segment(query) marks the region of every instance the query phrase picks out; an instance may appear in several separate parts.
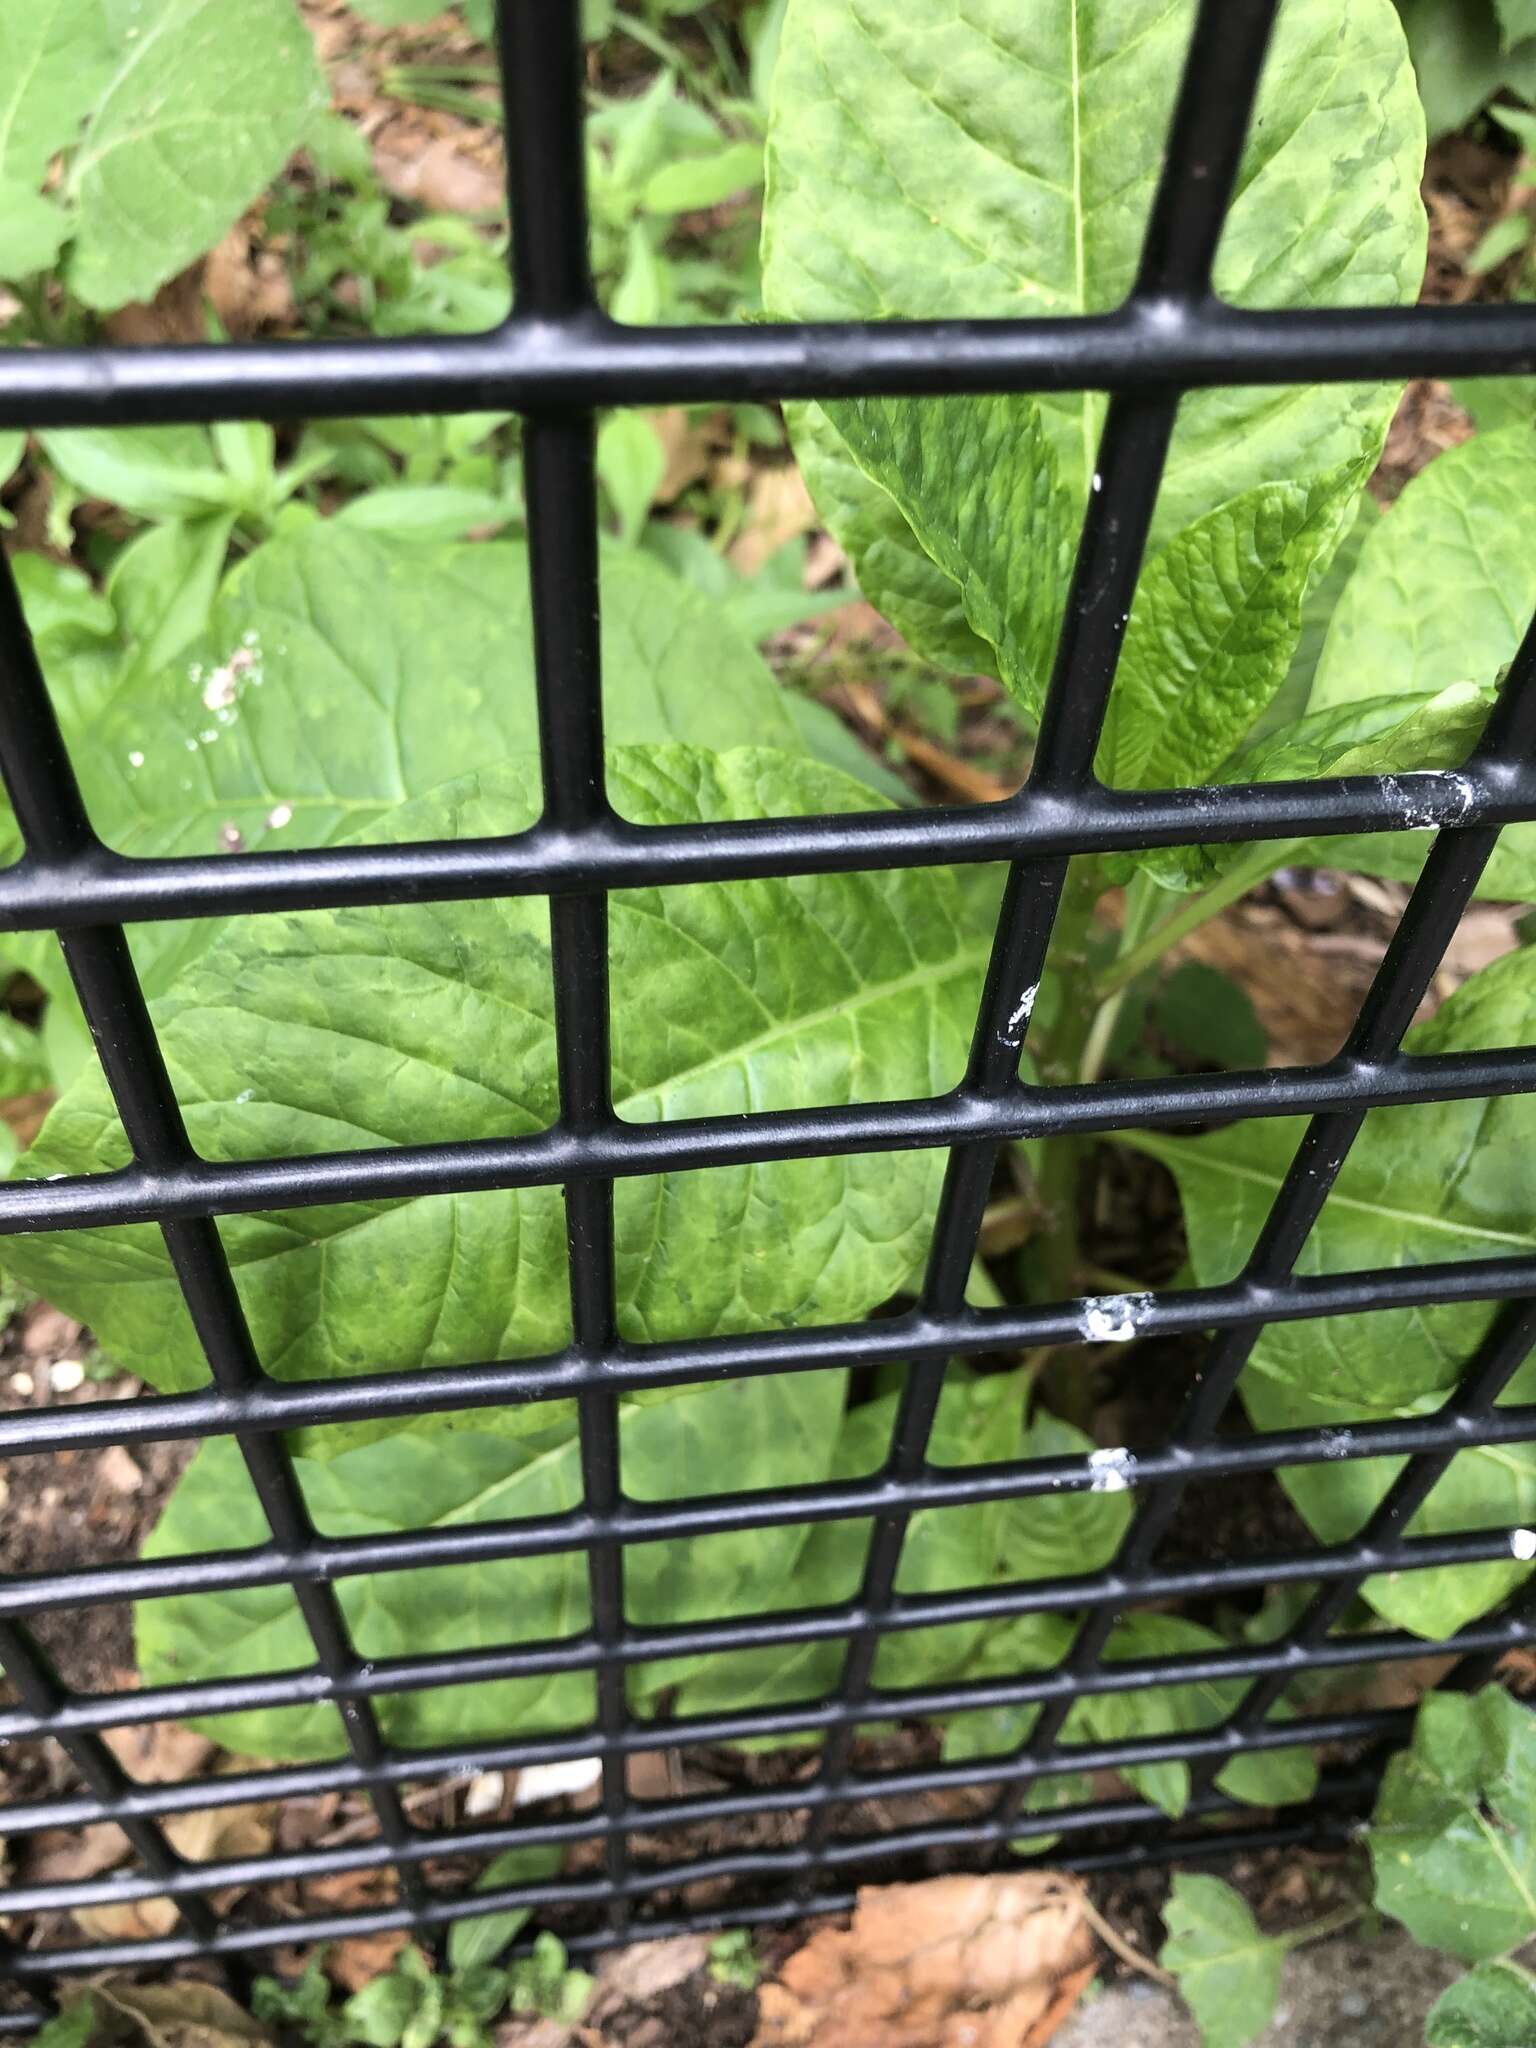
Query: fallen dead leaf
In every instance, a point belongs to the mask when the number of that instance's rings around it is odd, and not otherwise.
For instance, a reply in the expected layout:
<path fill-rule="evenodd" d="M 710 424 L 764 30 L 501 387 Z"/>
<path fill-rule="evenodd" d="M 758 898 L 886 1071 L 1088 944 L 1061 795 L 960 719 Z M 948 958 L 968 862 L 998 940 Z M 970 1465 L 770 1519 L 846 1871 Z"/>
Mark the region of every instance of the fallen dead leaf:
<path fill-rule="evenodd" d="M 78 1906 L 73 1909 L 73 1917 L 83 1933 L 92 1938 L 106 1941 L 152 1939 L 169 1934 L 178 1924 L 180 1916 L 174 1902 L 166 1897 L 149 1897 L 116 1904 L 93 1907 Z"/>
<path fill-rule="evenodd" d="M 686 408 L 675 406 L 646 415 L 665 453 L 665 466 L 655 494 L 656 503 L 671 504 L 690 485 L 708 474 L 715 454 L 719 430 L 718 415 L 692 418 Z"/>
<path fill-rule="evenodd" d="M 356 1992 L 373 1979 L 388 1972 L 408 1940 L 405 1930 L 389 1930 L 374 1935 L 344 1938 L 332 1944 L 327 1950 L 324 1961 L 326 1975 L 343 1990 L 349 1993 Z"/>
<path fill-rule="evenodd" d="M 707 1966 L 710 1945 L 703 1935 L 682 1935 L 667 1939 L 640 1943 L 605 1954 L 596 1968 L 597 1988 L 588 2016 L 594 2024 L 623 2004 L 646 2004 Z"/>
<path fill-rule="evenodd" d="M 753 576 L 783 544 L 813 529 L 820 521 L 799 469 L 792 466 L 758 470 L 751 479 L 741 528 L 727 551 L 729 561 L 744 576 Z"/>
<path fill-rule="evenodd" d="M 1092 1974 L 1093 1947 L 1079 1887 L 1047 1873 L 1020 1873 L 995 1877 L 950 1877 L 860 1891 L 850 1928 L 824 1930 L 788 1959 L 777 1980 L 764 1984 L 759 1993 L 759 2027 L 751 2048 L 1041 2048 L 1069 2014 Z"/>
<path fill-rule="evenodd" d="M 381 183 L 395 198 L 416 202 L 431 212 L 496 215 L 505 208 L 505 191 L 498 151 L 481 146 L 471 155 L 459 136 L 441 136 L 423 145 L 398 135 L 392 127 L 375 147 L 375 167 Z"/>
<path fill-rule="evenodd" d="M 86 1997 L 93 2002 L 97 2018 L 91 2034 L 92 2043 L 144 2043 L 149 2048 L 270 2048 L 271 2037 L 267 2030 L 227 1994 L 212 1986 L 188 1979 L 149 1986 L 106 1978 L 65 1993 L 66 2009 Z"/>
<path fill-rule="evenodd" d="M 124 1446 L 119 1444 L 112 1446 L 97 1457 L 96 1471 L 99 1482 L 110 1491 L 121 1494 L 131 1494 L 140 1490 L 144 1482 L 144 1473 Z"/>
<path fill-rule="evenodd" d="M 105 1730 L 103 1738 L 127 1773 L 138 1782 L 179 1783 L 192 1779 L 214 1754 L 214 1745 L 205 1738 L 175 1724 L 167 1722 Z"/>
<path fill-rule="evenodd" d="M 26 1862 L 26 1876 L 28 1884 L 72 1883 L 94 1877 L 128 1858 L 129 1844 L 115 1823 L 103 1822 L 80 1829 L 44 1829 L 32 1838 Z"/>

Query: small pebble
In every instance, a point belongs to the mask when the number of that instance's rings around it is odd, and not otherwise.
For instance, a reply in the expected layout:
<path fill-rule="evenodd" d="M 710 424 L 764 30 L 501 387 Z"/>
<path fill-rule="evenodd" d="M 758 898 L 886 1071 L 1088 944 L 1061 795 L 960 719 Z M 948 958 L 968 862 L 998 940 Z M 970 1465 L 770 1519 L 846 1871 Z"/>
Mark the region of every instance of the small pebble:
<path fill-rule="evenodd" d="M 33 1376 L 27 1371 L 18 1371 L 11 1375 L 10 1385 L 14 1392 L 24 1397 L 32 1395 L 34 1388 Z"/>
<path fill-rule="evenodd" d="M 84 1383 L 85 1371 L 83 1363 L 75 1359 L 63 1359 L 54 1363 L 48 1372 L 51 1390 L 56 1393 L 68 1393 L 77 1389 Z"/>
<path fill-rule="evenodd" d="M 1342 2017 L 1349 2019 L 1362 2019 L 1370 2012 L 1370 1998 L 1360 1991 L 1350 1991 L 1339 1995 L 1338 2008 Z"/>

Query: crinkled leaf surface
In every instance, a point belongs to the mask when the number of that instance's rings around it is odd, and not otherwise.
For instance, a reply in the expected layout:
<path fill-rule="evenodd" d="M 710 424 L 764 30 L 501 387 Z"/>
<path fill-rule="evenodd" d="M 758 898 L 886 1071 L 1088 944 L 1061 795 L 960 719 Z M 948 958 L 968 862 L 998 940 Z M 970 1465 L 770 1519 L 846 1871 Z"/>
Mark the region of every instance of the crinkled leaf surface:
<path fill-rule="evenodd" d="M 470 1527 L 569 1510 L 582 1499 L 579 1445 L 569 1420 L 517 1440 L 464 1427 L 453 1440 L 451 1457 L 432 1434 L 399 1433 L 322 1463 L 300 1458 L 296 1467 L 318 1529 L 334 1538 L 416 1528 Z M 658 1405 L 623 1405 L 619 1449 L 627 1486 L 645 1498 L 696 1497 L 825 1479 L 843 1397 L 842 1373 L 744 1377 Z M 575 1552 L 337 1579 L 339 1597 L 360 1656 L 371 1659 L 554 1638 L 579 1632 L 589 1624 L 586 1560 Z M 291 1589 L 271 1588 L 143 1602 L 137 1622 L 140 1666 L 148 1683 L 297 1669 L 314 1662 L 310 1640 Z M 768 1607 L 807 1533 L 793 1526 L 626 1548 L 624 1577 L 627 1614 L 640 1626 L 730 1616 Z M 382 1696 L 377 1703 L 387 1740 L 411 1746 L 504 1736 L 513 1731 L 583 1726 L 594 1714 L 592 1674 L 580 1672 Z M 266 1524 L 234 1442 L 220 1438 L 198 1452 L 144 1550 L 156 1558 L 260 1543 Z M 335 1709 L 323 1706 L 225 1715 L 208 1726 L 224 1744 L 264 1757 L 303 1758 L 338 1753 L 344 1746 Z"/>
<path fill-rule="evenodd" d="M 1536 1107 L 1523 1095 L 1498 1100 L 1437 1103 L 1371 1111 L 1297 1263 L 1302 1275 L 1406 1266 L 1536 1251 Z M 1491 1322 L 1492 1308 L 1458 1304 L 1269 1325 L 1258 1341 L 1241 1383 L 1244 1403 L 1258 1428 L 1336 1427 L 1344 1449 L 1351 1423 L 1434 1412 L 1449 1393 Z M 1180 1186 L 1194 1276 L 1200 1285 L 1223 1283 L 1241 1270 L 1302 1135 L 1299 1119 L 1257 1119 L 1190 1140 L 1138 1132 L 1133 1141 L 1167 1163 Z M 1536 1034 L 1536 954 L 1522 948 L 1474 976 L 1405 1042 L 1420 1053 L 1523 1045 Z M 1410 1527 L 1425 1534 L 1536 1522 L 1536 1458 L 1526 1446 L 1499 1444 L 1459 1453 Z M 1437 1638 L 1493 1606 L 1529 1575 L 1529 1566 L 1513 1561 L 1378 1576 L 1366 1582 L 1364 1596 L 1389 1622 Z M 1401 1468 L 1401 1459 L 1341 1459 L 1281 1472 L 1282 1483 L 1318 1537 L 1335 1543 L 1356 1534 Z M 1536 1396 L 1536 1367 L 1519 1371 L 1504 1398 L 1517 1402 Z"/>
<path fill-rule="evenodd" d="M 177 621 L 155 613 L 154 592 L 188 592 L 203 558 L 146 535 L 125 554 L 111 588 L 121 642 L 112 640 L 113 610 L 98 597 L 30 568 L 23 595 L 97 831 L 116 849 L 134 855 L 209 854 L 226 848 L 232 830 L 245 848 L 327 845 L 399 804 L 510 755 L 530 756 L 537 744 L 526 550 L 518 543 L 418 544 L 321 522 L 258 547 L 226 580 L 203 636 L 160 669 L 146 659 L 147 644 Z M 602 559 L 604 714 L 616 746 L 681 740 L 706 748 L 759 745 L 807 751 L 787 696 L 750 643 L 699 593 L 638 552 L 614 550 Z M 138 927 L 130 942 L 149 987 L 159 989 L 207 941 L 212 925 Z M 52 991 L 60 986 L 57 949 L 47 936 L 22 940 L 25 962 Z M 511 810 L 487 829 L 507 830 L 528 821 L 520 782 Z M 150 575 L 128 578 L 128 557 L 153 546 L 159 557 Z"/>
<path fill-rule="evenodd" d="M 1419 1708 L 1411 1747 L 1393 1757 L 1387 1769 L 1368 1834 L 1378 1906 L 1403 1922 L 1418 1941 L 1473 1963 L 1492 1958 L 1530 1939 L 1536 1931 L 1536 1727 L 1530 1708 L 1494 1685 L 1476 1695 L 1432 1693 Z"/>
<path fill-rule="evenodd" d="M 1426 2026 L 1427 2048 L 1523 2048 L 1536 2039 L 1536 1981 L 1526 1969 L 1512 1961 L 1497 1960 L 1483 1963 L 1444 1992 L 1429 2015 Z"/>
<path fill-rule="evenodd" d="M 67 168 L 63 194 L 74 215 L 75 238 L 67 272 L 72 291 L 89 306 L 105 310 L 150 297 L 163 281 L 212 246 L 281 169 L 327 94 L 308 31 L 292 0 L 245 0 L 235 9 L 224 0 L 76 0 L 80 10 L 105 16 L 112 46 L 111 70 L 93 76 L 88 127 Z"/>
<path fill-rule="evenodd" d="M 50 264 L 67 232 L 67 216 L 54 198 L 40 192 L 52 158 L 72 142 L 113 72 L 115 48 L 103 0 L 36 0 L 36 4 L 0 8 L 0 186 L 6 209 L 0 228 L 3 277 L 14 281 Z"/>
<path fill-rule="evenodd" d="M 1311 709 L 1402 692 L 1436 691 L 1462 679 L 1490 683 L 1513 656 L 1536 604 L 1536 564 L 1520 538 L 1536 519 L 1536 434 L 1527 424 L 1480 434 L 1439 456 L 1408 484 L 1387 515 L 1371 530 L 1329 628 L 1314 682 Z M 1457 594 L 1453 605 L 1444 600 L 1448 588 Z"/>
<path fill-rule="evenodd" d="M 1285 1951 L 1284 1943 L 1262 1934 L 1241 1895 L 1217 1878 L 1177 1871 L 1163 1916 L 1170 1935 L 1160 1952 L 1159 1961 L 1178 1978 L 1179 1989 L 1198 2022 L 1205 2048 L 1244 2048 L 1262 2032 L 1274 2014 Z"/>
<path fill-rule="evenodd" d="M 1276 483 L 1255 488 L 1195 520 L 1150 561 L 1139 583 L 1116 680 L 1100 772 L 1115 785 L 1164 788 L 1205 782 L 1274 696 L 1287 674 L 1301 628 L 1303 602 L 1316 565 L 1330 556 L 1349 522 L 1362 474 L 1358 463 L 1305 483 Z"/>
<path fill-rule="evenodd" d="M 775 71 L 764 224 L 764 298 L 775 316 L 794 319 L 1027 316 L 1109 311 L 1129 290 L 1193 14 L 1193 0 L 1054 0 L 1020 9 L 1007 0 L 956 0 L 917 9 L 900 0 L 790 0 Z M 1287 0 L 1215 271 L 1219 290 L 1241 304 L 1269 307 L 1411 302 L 1423 275 L 1424 221 L 1418 194 L 1424 123 L 1400 26 L 1389 0 L 1365 0 L 1342 13 L 1328 0 Z M 1193 393 L 1184 399 L 1157 518 L 1156 545 L 1223 502 L 1260 484 L 1324 474 L 1375 450 L 1396 394 L 1368 385 Z M 961 669 L 979 665 L 951 586 L 808 407 L 791 426 L 812 492 L 877 600 L 922 650 Z M 1044 416 L 1068 490 L 1080 508 L 1090 496 L 1102 399 L 1078 394 L 1048 399 Z"/>
<path fill-rule="evenodd" d="M 208 1158 L 229 1159 L 538 1132 L 555 1118 L 555 1056 L 546 906 L 536 898 L 271 916 L 224 929 L 152 1007 L 194 1145 Z M 990 936 L 985 904 L 943 871 L 912 870 L 620 893 L 611 900 L 614 1094 L 619 1114 L 646 1119 L 928 1095 L 952 1085 L 962 1070 Z M 542 1187 L 226 1219 L 221 1227 L 262 1360 L 279 1377 L 302 1379 L 541 1352 L 565 1341 L 568 1317 L 559 1191 Z M 905 1285 L 923 1258 L 943 1157 L 921 1153 L 825 1158 L 619 1181 L 616 1191 L 617 1286 L 626 1335 L 656 1338 L 856 1318 Z M 200 1383 L 204 1368 L 154 1228 L 30 1237 L 9 1268 L 88 1321 L 114 1354 L 163 1389 Z M 879 800 L 835 773 L 766 749 L 714 755 L 675 746 L 615 753 L 610 784 L 623 810 L 645 822 L 691 822 L 872 808 Z M 372 820 L 376 841 L 474 837 L 532 818 L 533 768 L 513 762 Z M 102 1083 L 91 1074 L 58 1103 L 26 1163 L 30 1174 L 102 1170 L 127 1156 Z"/>
<path fill-rule="evenodd" d="M 1208 778 L 1214 784 L 1304 780 L 1367 774 L 1388 776 L 1417 771 L 1454 769 L 1465 761 L 1479 737 L 1496 695 L 1492 685 L 1452 684 L 1438 692 L 1362 699 L 1308 714 L 1235 751 Z M 1403 857 L 1394 850 L 1406 843 L 1415 873 L 1428 842 L 1421 832 L 1364 835 L 1351 841 L 1272 842 L 1273 866 L 1315 863 L 1359 868 L 1367 872 L 1395 872 Z M 1205 887 L 1251 855 L 1251 843 L 1218 843 L 1162 849 L 1142 857 L 1144 865 L 1167 887 Z M 1478 895 L 1504 897 L 1516 853 L 1499 851 L 1478 886 Z"/>

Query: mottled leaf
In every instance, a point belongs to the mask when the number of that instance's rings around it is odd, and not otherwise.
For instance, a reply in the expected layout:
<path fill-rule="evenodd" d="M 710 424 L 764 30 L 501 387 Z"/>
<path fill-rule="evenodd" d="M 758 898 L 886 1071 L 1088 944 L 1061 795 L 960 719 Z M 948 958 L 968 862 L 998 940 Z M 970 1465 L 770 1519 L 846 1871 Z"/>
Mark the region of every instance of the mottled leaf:
<path fill-rule="evenodd" d="M 1536 2038 L 1536 1977 L 1512 1959 L 1484 1962 L 1444 1992 L 1428 2016 L 1426 2028 L 1427 2048 L 1527 2048 Z"/>
<path fill-rule="evenodd" d="M 1536 1105 L 1519 1095 L 1490 1101 L 1444 1102 L 1371 1111 L 1297 1263 L 1304 1275 L 1531 1253 L 1536 1247 Z M 1353 1423 L 1432 1413 L 1450 1392 L 1492 1319 L 1493 1307 L 1464 1303 L 1267 1325 L 1242 1380 L 1242 1398 L 1258 1428 L 1328 1427 L 1346 1452 Z M 1132 1141 L 1169 1165 L 1180 1187 L 1196 1283 L 1219 1285 L 1242 1270 L 1304 1128 L 1296 1119 L 1256 1119 L 1189 1140 L 1142 1131 Z M 1536 1033 L 1536 953 L 1521 949 L 1474 976 L 1406 1041 L 1409 1051 L 1424 1053 L 1528 1044 Z M 1460 1452 L 1409 1527 L 1426 1534 L 1536 1523 L 1536 1456 L 1525 1446 L 1507 1444 Z M 1364 1596 L 1390 1623 L 1438 1638 L 1495 1605 L 1529 1574 L 1529 1564 L 1511 1561 L 1380 1575 L 1365 1582 Z M 1341 1458 L 1281 1472 L 1282 1483 L 1319 1538 L 1333 1544 L 1356 1534 L 1401 1468 L 1402 1460 Z M 1536 1367 L 1524 1367 L 1504 1398 L 1517 1401 L 1536 1396 Z"/>
<path fill-rule="evenodd" d="M 1391 1758 L 1368 1833 L 1378 1906 L 1403 1922 L 1418 1941 L 1473 1963 L 1496 1957 L 1536 1935 L 1536 1727 L 1530 1708 L 1494 1685 L 1475 1695 L 1434 1693 L 1419 1707 L 1411 1747 Z"/>
<path fill-rule="evenodd" d="M 153 1007 L 163 1048 L 197 1150 L 215 1160 L 537 1132 L 556 1115 L 554 1020 L 545 902 L 516 897 L 446 906 L 405 904 L 249 920 L 220 932 Z M 642 1120 L 927 1095 L 953 1085 L 963 1068 L 990 932 L 987 903 L 944 871 L 914 870 L 621 892 L 612 899 L 613 1088 L 620 1115 Z M 568 1318 L 559 1191 L 537 1187 L 226 1219 L 221 1226 L 263 1361 L 281 1378 L 321 1377 L 543 1352 L 565 1342 Z M 908 1283 L 924 1254 L 943 1156 L 927 1153 L 820 1158 L 619 1182 L 615 1193 L 620 1326 L 638 1339 L 856 1318 Z M 150 1227 L 18 1239 L 14 1269 L 88 1321 L 116 1356 L 163 1388 L 198 1384 L 204 1371 L 156 1230 Z M 719 755 L 661 746 L 613 755 L 610 784 L 622 810 L 644 822 L 691 822 L 873 808 L 879 801 L 846 779 L 783 754 L 746 750 Z M 532 821 L 537 803 L 533 767 L 514 762 L 370 821 L 371 841 L 475 837 Z M 31 1174 L 100 1170 L 127 1156 L 102 1083 L 83 1078 L 55 1108 L 26 1164 Z"/>

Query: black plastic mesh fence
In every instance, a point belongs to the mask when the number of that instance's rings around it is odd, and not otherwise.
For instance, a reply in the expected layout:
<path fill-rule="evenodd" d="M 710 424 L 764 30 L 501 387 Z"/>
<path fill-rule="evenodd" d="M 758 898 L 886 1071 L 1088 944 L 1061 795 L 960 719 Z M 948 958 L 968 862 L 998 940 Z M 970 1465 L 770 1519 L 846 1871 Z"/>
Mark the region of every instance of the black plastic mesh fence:
<path fill-rule="evenodd" d="M 246 1955 L 284 1944 L 404 1926 L 429 1936 L 455 1917 L 524 1903 L 573 1909 L 576 1947 L 678 1925 L 779 1919 L 846 1902 L 851 1882 L 938 1852 L 984 1867 L 1017 1835 L 1030 1786 L 1050 1774 L 1176 1759 L 1192 1769 L 1191 1823 L 1225 1817 L 1224 1847 L 1297 1839 L 1347 1824 L 1371 1797 L 1370 1747 L 1403 1732 L 1396 1711 L 1268 1717 L 1298 1673 L 1447 1650 L 1471 1673 L 1536 1635 L 1536 1608 L 1524 1602 L 1436 1647 L 1408 1634 L 1337 1632 L 1367 1575 L 1509 1558 L 1509 1530 L 1413 1539 L 1403 1529 L 1458 1450 L 1536 1439 L 1536 1409 L 1494 1404 L 1536 1337 L 1536 1260 L 1519 1257 L 1298 1278 L 1292 1268 L 1370 1107 L 1515 1093 L 1536 1085 L 1530 1049 L 1411 1057 L 1399 1048 L 1503 824 L 1536 817 L 1536 637 L 1528 636 L 1475 753 L 1458 773 L 1112 793 L 1091 768 L 1179 396 L 1194 387 L 1536 370 L 1536 306 L 1248 313 L 1216 300 L 1209 280 L 1277 0 L 1202 0 L 1134 292 L 1116 313 L 1072 319 L 646 331 L 615 326 L 595 306 L 588 268 L 576 0 L 503 0 L 516 309 L 503 329 L 470 339 L 17 352 L 0 359 L 0 425 L 49 426 L 513 409 L 523 414 L 544 813 L 511 838 L 207 858 L 125 859 L 92 831 L 8 575 L 0 580 L 0 761 L 26 851 L 0 878 L 0 929 L 57 929 L 134 1153 L 117 1173 L 0 1187 L 3 1233 L 152 1221 L 160 1226 L 213 1375 L 205 1392 L 5 1415 L 0 1446 L 8 1457 L 228 1433 L 237 1439 L 271 1528 L 260 1548 L 11 1578 L 0 1584 L 0 1656 L 18 1702 L 0 1710 L 0 1741 L 52 1737 L 86 1789 L 5 1809 L 7 1835 L 115 1820 L 138 1857 L 133 1873 L 14 1888 L 8 1913 L 171 1896 L 181 1919 L 163 1938 L 8 1951 L 0 1974 L 36 1982 L 60 1971 Z M 599 682 L 593 408 L 710 400 L 1093 387 L 1112 395 L 1032 774 L 1016 798 L 988 806 L 676 828 L 628 825 L 606 802 Z M 895 1590 L 905 1531 L 918 1508 L 1086 1489 L 1096 1476 L 1082 1457 L 957 1469 L 926 1458 L 947 1360 L 1073 1341 L 1084 1302 L 974 1312 L 963 1297 L 999 1147 L 1024 1136 L 1302 1113 L 1312 1121 L 1241 1277 L 1149 1300 L 1147 1334 L 1214 1332 L 1195 1394 L 1163 1445 L 1137 1458 L 1135 1518 L 1113 1564 L 1087 1576 L 918 1597 Z M 162 1060 L 122 927 L 150 919 L 539 894 L 551 902 L 561 1115 L 539 1136 L 214 1165 L 193 1151 Z M 609 1092 L 607 891 L 641 885 L 1003 859 L 1012 864 L 965 1078 L 941 1099 L 645 1125 L 618 1120 Z M 1442 828 L 1343 1052 L 1319 1066 L 1054 1088 L 1020 1082 L 1020 996 L 1039 981 L 1069 855 L 1134 847 L 1391 830 L 1409 820 Z M 573 1339 L 557 1356 L 327 1382 L 278 1383 L 255 1354 L 214 1219 L 353 1199 L 557 1184 L 565 1191 Z M 893 1320 L 689 1342 L 629 1343 L 616 1330 L 611 1201 L 616 1176 L 912 1146 L 946 1148 L 947 1171 L 920 1303 Z M 281 1434 L 300 1425 L 489 1407 L 558 1395 L 578 1400 L 585 1500 L 572 1512 L 500 1524 L 341 1540 L 316 1533 Z M 869 1480 L 653 1505 L 625 1493 L 616 1416 L 620 1393 L 744 1375 L 902 1362 L 909 1367 L 885 1467 Z M 1452 1301 L 1511 1303 L 1439 1412 L 1353 1431 L 1223 1436 L 1217 1426 L 1265 1323 Z M 87 1603 L 291 1583 L 315 1646 L 303 1672 L 94 1695 L 65 1688 L 27 1630 L 27 1616 Z M 565 1551 L 586 1557 L 592 1624 L 554 1642 L 362 1663 L 334 1592 L 339 1577 Z M 837 1608 L 643 1628 L 625 1616 L 626 1544 L 854 1515 L 873 1525 L 862 1588 Z M 1188 1567 L 1159 1562 L 1160 1541 L 1192 1479 L 1265 1473 L 1341 1455 L 1408 1458 L 1369 1526 L 1347 1544 Z M 341 1710 L 345 1758 L 166 1785 L 127 1779 L 103 1732 L 188 1715 L 317 1701 Z M 847 1646 L 836 1693 L 805 1705 L 648 1724 L 626 1706 L 626 1670 L 643 1659 L 827 1639 Z M 380 1735 L 379 1694 L 576 1670 L 596 1674 L 597 1724 L 559 1736 L 405 1751 Z M 1041 1611 L 1084 1617 L 1061 1667 L 892 1695 L 872 1684 L 875 1649 L 888 1632 Z M 376 1841 L 191 1864 L 167 1842 L 162 1823 L 192 1809 L 366 1787 L 380 1824 Z M 1317 1589 L 1286 1637 L 1198 1656 L 1102 1662 L 1113 1620 L 1125 1607 L 1292 1581 Z M 422 1830 L 401 1801 L 409 1785 L 595 1753 L 603 1771 L 597 1808 L 550 1821 Z M 629 1790 L 629 1759 L 667 1744 L 819 1735 L 815 1774 L 788 1785 L 642 1802 Z M 855 1767 L 854 1731 L 873 1719 L 1034 1702 L 1041 1711 L 1016 1755 L 867 1775 Z M 1243 1681 L 1241 1704 L 1214 1729 L 1085 1747 L 1060 1740 L 1075 1698 L 1200 1677 Z M 1213 1783 L 1235 1754 L 1302 1742 L 1353 1744 L 1365 1763 L 1325 1773 L 1315 1802 L 1258 1828 Z M 1052 1813 L 1056 1862 L 1087 1870 L 1181 1853 L 1161 1812 L 1128 1796 Z M 524 1844 L 601 1842 L 599 1873 L 471 1895 L 430 1882 L 432 1861 Z M 396 1904 L 263 1919 L 262 1886 L 383 1864 L 399 1875 Z M 774 1813 L 800 1819 L 781 1840 L 676 1862 L 636 1852 L 635 1836 Z M 992 1792 L 979 1818 L 859 1830 L 849 1820 L 861 1801 L 960 1786 Z M 238 1919 L 209 1902 L 230 1885 L 248 1888 Z M 690 1910 L 684 1885 L 722 1879 Z"/>

